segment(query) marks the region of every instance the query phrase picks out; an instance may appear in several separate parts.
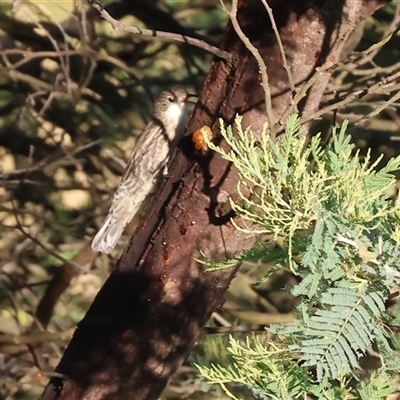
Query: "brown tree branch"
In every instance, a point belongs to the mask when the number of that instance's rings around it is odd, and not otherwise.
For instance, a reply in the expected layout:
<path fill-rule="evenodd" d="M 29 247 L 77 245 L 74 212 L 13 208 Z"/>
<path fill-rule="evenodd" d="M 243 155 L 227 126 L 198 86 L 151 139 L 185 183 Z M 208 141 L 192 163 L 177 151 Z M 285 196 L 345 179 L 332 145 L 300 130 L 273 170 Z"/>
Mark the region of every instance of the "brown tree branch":
<path fill-rule="evenodd" d="M 233 56 L 228 52 L 222 50 L 200 39 L 189 37 L 185 35 L 149 29 L 130 26 L 126 25 L 115 19 L 101 6 L 97 2 L 92 2 L 92 7 L 98 11 L 102 18 L 111 24 L 115 31 L 119 31 L 117 30 L 128 32 L 141 37 L 144 40 L 152 40 L 156 38 L 166 41 L 171 42 L 185 43 L 197 47 L 206 51 L 229 62 L 232 62 Z"/>
<path fill-rule="evenodd" d="M 91 250 L 90 242 L 87 242 L 72 259 L 73 260 L 64 262 L 57 270 L 48 286 L 43 296 L 39 301 L 36 312 L 36 317 L 41 327 L 46 328 L 50 321 L 56 304 L 60 297 L 69 286 L 72 279 L 82 273 L 83 271 L 88 272 L 95 259 L 97 258 L 97 254 Z M 37 325 L 35 321 L 34 325 Z"/>

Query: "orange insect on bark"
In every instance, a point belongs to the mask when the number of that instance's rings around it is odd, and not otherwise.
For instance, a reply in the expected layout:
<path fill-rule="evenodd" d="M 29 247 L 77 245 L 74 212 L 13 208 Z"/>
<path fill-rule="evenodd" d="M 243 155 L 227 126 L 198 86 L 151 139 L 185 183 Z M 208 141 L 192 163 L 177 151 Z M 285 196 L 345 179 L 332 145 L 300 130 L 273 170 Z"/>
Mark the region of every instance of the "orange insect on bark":
<path fill-rule="evenodd" d="M 196 150 L 201 151 L 204 155 L 207 151 L 208 147 L 206 142 L 205 141 L 205 137 L 207 137 L 209 141 L 213 138 L 213 134 L 210 127 L 208 126 L 204 126 L 198 130 L 195 131 L 192 136 L 192 140 L 194 143 Z"/>

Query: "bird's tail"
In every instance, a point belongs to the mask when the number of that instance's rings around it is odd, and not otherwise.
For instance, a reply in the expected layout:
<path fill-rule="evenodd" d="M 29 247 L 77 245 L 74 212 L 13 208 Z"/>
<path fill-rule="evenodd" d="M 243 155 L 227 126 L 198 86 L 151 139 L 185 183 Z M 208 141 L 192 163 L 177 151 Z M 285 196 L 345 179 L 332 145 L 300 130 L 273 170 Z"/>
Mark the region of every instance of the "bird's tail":
<path fill-rule="evenodd" d="M 131 221 L 138 211 L 143 201 L 150 192 L 153 185 L 153 180 L 149 179 L 146 181 L 137 179 L 134 186 L 129 188 L 126 184 L 122 183 L 114 194 L 111 207 L 108 215 L 101 228 L 94 238 L 92 244 L 92 249 L 95 251 L 100 251 L 106 253 L 110 253 L 118 242 L 127 224 Z"/>
<path fill-rule="evenodd" d="M 95 251 L 99 251 L 107 254 L 111 252 L 118 242 L 122 234 L 124 229 L 127 224 L 126 221 L 121 221 L 115 218 L 115 214 L 109 213 L 101 228 L 98 232 L 94 238 L 92 242 L 92 249 Z"/>

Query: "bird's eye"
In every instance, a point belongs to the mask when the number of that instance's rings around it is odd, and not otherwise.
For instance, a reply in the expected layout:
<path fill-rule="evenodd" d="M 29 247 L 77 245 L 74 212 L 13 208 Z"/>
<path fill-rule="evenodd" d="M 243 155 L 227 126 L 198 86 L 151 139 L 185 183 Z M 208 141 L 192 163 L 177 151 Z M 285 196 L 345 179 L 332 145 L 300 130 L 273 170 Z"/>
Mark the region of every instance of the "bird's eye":
<path fill-rule="evenodd" d="M 168 96 L 167 99 L 170 103 L 173 103 L 174 102 L 174 98 L 172 96 Z"/>

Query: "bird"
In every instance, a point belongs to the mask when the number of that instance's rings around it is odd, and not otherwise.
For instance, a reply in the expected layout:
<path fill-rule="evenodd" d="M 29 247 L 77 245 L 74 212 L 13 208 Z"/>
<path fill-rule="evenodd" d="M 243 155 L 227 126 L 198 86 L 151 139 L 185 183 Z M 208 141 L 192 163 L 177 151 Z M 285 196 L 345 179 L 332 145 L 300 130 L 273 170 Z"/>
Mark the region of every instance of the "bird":
<path fill-rule="evenodd" d="M 119 186 L 113 196 L 111 206 L 107 216 L 102 226 L 92 241 L 92 250 L 109 254 L 117 244 L 126 226 L 133 218 L 140 208 L 143 201 L 153 190 L 162 171 L 166 174 L 166 165 L 172 152 L 176 147 L 179 140 L 183 134 L 184 123 L 188 120 L 184 107 L 190 95 L 181 88 L 174 87 L 169 90 L 163 91 L 155 102 L 154 107 L 154 114 L 136 144 L 129 158 Z"/>

